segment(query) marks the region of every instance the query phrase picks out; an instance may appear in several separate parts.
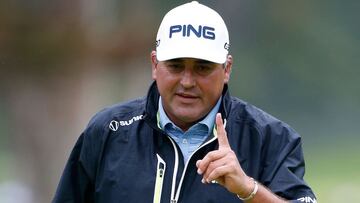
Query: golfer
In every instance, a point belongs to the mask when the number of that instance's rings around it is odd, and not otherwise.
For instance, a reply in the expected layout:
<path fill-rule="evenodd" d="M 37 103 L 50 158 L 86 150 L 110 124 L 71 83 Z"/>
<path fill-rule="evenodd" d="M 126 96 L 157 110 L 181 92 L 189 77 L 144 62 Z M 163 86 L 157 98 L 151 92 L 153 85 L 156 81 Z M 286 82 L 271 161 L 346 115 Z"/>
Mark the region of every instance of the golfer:
<path fill-rule="evenodd" d="M 249 202 L 258 203 L 290 201 L 312 203 L 317 202 L 314 194 L 303 178 L 305 169 L 300 137 L 291 127 L 256 107 L 230 95 L 228 85 L 232 69 L 233 59 L 229 52 L 229 36 L 227 28 L 221 16 L 210 8 L 194 1 L 179 6 L 169 11 L 163 18 L 156 37 L 156 50 L 151 52 L 152 77 L 154 81 L 150 86 L 147 96 L 106 108 L 95 115 L 79 138 L 72 151 L 63 173 L 54 198 L 53 203 L 81 203 L 86 202 L 109 203 L 117 202 L 132 203 L 196 203 L 230 203 Z"/>

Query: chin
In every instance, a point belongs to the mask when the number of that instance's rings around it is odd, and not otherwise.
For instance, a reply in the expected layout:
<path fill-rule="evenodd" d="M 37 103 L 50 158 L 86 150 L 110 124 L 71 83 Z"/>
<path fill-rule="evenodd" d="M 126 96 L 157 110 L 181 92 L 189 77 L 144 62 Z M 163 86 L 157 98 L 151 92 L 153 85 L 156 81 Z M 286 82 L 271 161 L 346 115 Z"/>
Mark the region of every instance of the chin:
<path fill-rule="evenodd" d="M 188 112 L 190 113 L 182 114 L 178 114 L 178 116 L 176 116 L 185 122 L 190 123 L 191 123 L 195 122 L 202 118 L 202 117 L 197 114 L 192 113 L 194 112 Z"/>

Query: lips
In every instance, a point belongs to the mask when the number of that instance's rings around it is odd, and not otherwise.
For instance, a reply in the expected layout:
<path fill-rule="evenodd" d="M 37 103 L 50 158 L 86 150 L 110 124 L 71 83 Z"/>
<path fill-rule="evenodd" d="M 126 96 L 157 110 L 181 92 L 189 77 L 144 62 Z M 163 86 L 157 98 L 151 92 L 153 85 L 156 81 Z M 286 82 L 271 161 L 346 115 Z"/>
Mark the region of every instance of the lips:
<path fill-rule="evenodd" d="M 187 104 L 195 102 L 199 97 L 197 95 L 186 93 L 177 93 L 175 94 L 182 103 L 187 103 Z"/>
<path fill-rule="evenodd" d="M 197 96 L 192 94 L 184 93 L 176 93 L 176 95 L 182 97 L 191 99 L 192 98 L 197 98 Z"/>

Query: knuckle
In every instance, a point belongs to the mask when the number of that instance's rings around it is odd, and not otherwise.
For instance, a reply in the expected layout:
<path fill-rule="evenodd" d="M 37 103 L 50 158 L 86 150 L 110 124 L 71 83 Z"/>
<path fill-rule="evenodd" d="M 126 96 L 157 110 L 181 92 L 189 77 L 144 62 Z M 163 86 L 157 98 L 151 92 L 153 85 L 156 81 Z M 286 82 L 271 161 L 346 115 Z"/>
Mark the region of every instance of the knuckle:
<path fill-rule="evenodd" d="M 209 159 L 212 160 L 216 158 L 215 152 L 213 151 L 211 152 L 209 152 L 208 155 Z"/>
<path fill-rule="evenodd" d="M 226 154 L 233 157 L 236 156 L 235 152 L 232 150 L 230 149 L 232 148 L 227 148 L 226 150 Z"/>
<path fill-rule="evenodd" d="M 213 171 L 216 167 L 213 162 L 211 162 L 208 167 L 209 172 L 210 171 Z"/>
<path fill-rule="evenodd" d="M 214 169 L 210 175 L 209 176 L 210 178 L 215 179 L 219 177 L 220 175 L 220 169 Z"/>

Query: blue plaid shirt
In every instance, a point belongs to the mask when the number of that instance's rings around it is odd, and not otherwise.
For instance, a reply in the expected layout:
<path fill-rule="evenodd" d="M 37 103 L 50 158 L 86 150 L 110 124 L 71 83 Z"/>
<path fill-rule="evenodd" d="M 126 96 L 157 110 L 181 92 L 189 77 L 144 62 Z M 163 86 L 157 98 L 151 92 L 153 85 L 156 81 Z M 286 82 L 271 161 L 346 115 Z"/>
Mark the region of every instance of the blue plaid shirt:
<path fill-rule="evenodd" d="M 191 155 L 204 141 L 211 133 L 214 126 L 216 114 L 219 109 L 221 101 L 221 96 L 213 108 L 210 112 L 204 119 L 192 126 L 185 132 L 183 131 L 170 120 L 163 109 L 161 97 L 160 96 L 159 102 L 159 106 L 158 110 L 159 116 L 159 125 L 167 134 L 171 136 L 179 146 L 182 152 L 184 159 L 184 163 L 186 163 Z"/>

